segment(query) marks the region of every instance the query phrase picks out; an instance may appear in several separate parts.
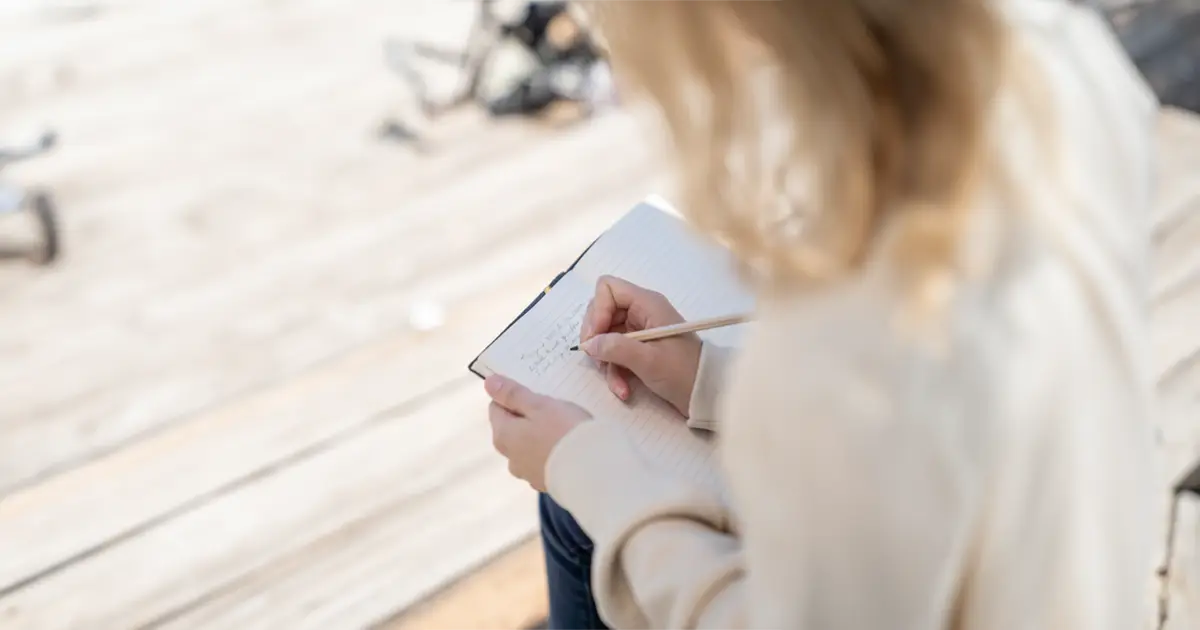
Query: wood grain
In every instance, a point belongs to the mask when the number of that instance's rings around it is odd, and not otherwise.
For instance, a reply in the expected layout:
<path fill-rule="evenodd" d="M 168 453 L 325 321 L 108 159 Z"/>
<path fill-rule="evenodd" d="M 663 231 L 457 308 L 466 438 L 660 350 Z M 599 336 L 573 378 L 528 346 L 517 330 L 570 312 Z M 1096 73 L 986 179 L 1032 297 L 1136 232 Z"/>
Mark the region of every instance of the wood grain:
<path fill-rule="evenodd" d="M 70 366 L 32 361 L 11 371 L 14 395 L 4 398 L 4 417 L 15 419 L 0 430 L 0 489 L 27 481 L 51 467 L 82 460 L 167 421 L 200 410 L 218 400 L 277 379 L 289 377 L 332 354 L 370 339 L 403 318 L 411 301 L 424 297 L 414 291 L 439 269 L 476 269 L 481 259 L 529 239 L 528 225 L 546 225 L 561 217 L 564 208 L 579 204 L 577 194 L 601 195 L 601 191 L 641 178 L 637 163 L 619 163 L 593 172 L 592 186 L 582 190 L 544 189 L 534 183 L 547 176 L 540 165 L 554 160 L 567 169 L 586 170 L 588 158 L 552 160 L 554 153 L 534 152 L 528 161 L 509 161 L 510 170 L 493 170 L 475 179 L 465 175 L 460 184 L 429 199 L 413 199 L 416 225 L 401 212 L 384 221 L 363 223 L 317 235 L 290 246 L 280 246 L 263 262 L 246 261 L 239 271 L 201 283 L 191 283 L 188 293 L 158 295 L 133 317 L 142 325 L 107 328 L 97 335 L 64 341 L 62 350 L 106 357 L 106 370 L 98 371 L 84 359 Z M 28 384 L 48 381 L 53 372 L 58 394 Z M 519 199 L 498 212 L 493 207 L 494 199 Z M 80 309 L 102 320 L 104 310 Z M 54 345 L 39 351 L 40 356 L 53 357 Z M 584 155 L 599 148 L 583 145 Z M 401 242 L 406 251 L 398 257 Z"/>
<path fill-rule="evenodd" d="M 351 570 L 361 570 L 365 579 L 384 579 L 379 571 L 391 569 L 383 582 L 396 597 L 379 600 L 376 605 L 401 606 L 459 571 L 532 530 L 536 517 L 532 502 L 498 513 L 488 508 L 489 502 L 507 495 L 497 488 L 510 487 L 514 497 L 529 490 L 506 473 L 504 461 L 493 453 L 486 415 L 487 398 L 474 377 L 466 376 L 446 395 L 409 413 L 381 419 L 325 449 L 286 467 L 266 472 L 135 536 L 109 546 L 67 570 L 54 573 L 0 600 L 0 617 L 11 630 L 90 628 L 98 630 L 138 627 L 173 615 L 221 594 L 265 568 L 385 510 L 402 510 L 386 545 L 365 545 Z M 282 597 L 252 616 L 320 615 L 321 609 L 307 598 Z M 419 510 L 419 501 L 464 491 L 477 508 L 463 512 Z M 342 596 L 361 597 L 360 592 L 339 589 L 335 577 L 316 570 L 308 585 L 336 606 Z M 497 486 L 472 487 L 465 475 L 489 466 Z M 464 559 L 455 554 L 455 544 L 492 542 L 494 549 L 466 547 L 478 555 Z M 477 527 L 465 527 L 461 519 L 485 519 L 497 533 L 494 541 Z M 445 536 L 438 545 L 409 545 L 429 532 Z M 292 569 L 277 577 L 275 587 L 284 588 L 290 584 L 284 577 L 303 572 Z M 394 557 L 391 567 L 372 567 L 373 558 Z M 253 605 L 253 588 L 233 592 Z M 438 568 L 444 558 L 457 559 L 460 565 Z M 221 609 L 224 614 L 237 615 L 243 610 L 235 606 Z M 335 627 L 362 627 L 350 621 Z"/>
<path fill-rule="evenodd" d="M 530 125 L 489 123 L 478 113 L 450 118 L 433 136 L 434 149 L 425 154 L 376 141 L 371 130 L 402 89 L 383 68 L 377 38 L 394 15 L 397 30 L 434 34 L 446 28 L 417 18 L 461 10 L 420 8 L 409 11 L 379 0 L 356 3 L 352 10 L 328 0 L 284 3 L 269 11 L 210 0 L 179 9 L 149 4 L 117 5 L 73 39 L 55 28 L 0 24 L 0 38 L 21 52 L 22 65 L 5 61 L 0 77 L 29 75 L 35 68 L 72 68 L 73 78 L 37 99 L 0 102 L 0 120 L 52 121 L 61 130 L 61 149 L 12 171 L 14 180 L 50 185 L 63 207 L 67 254 L 61 267 L 46 272 L 15 265 L 0 265 L 0 355 L 21 357 L 0 366 L 0 493 L 80 463 L 228 398 L 285 379 L 390 329 L 438 269 L 471 267 L 483 250 L 498 252 L 531 226 L 563 220 L 572 208 L 648 172 L 641 143 L 631 141 L 618 160 L 595 160 L 637 132 L 625 116 L 608 117 L 593 126 L 554 131 Z"/>
<path fill-rule="evenodd" d="M 13 494 L 0 503 L 0 537 L 19 544 L 0 558 L 0 584 L 6 590 L 44 570 L 100 548 L 190 504 L 359 428 L 377 414 L 397 405 L 416 403 L 448 382 L 463 376 L 464 359 L 487 341 L 487 330 L 504 325 L 499 313 L 516 311 L 525 303 L 518 295 L 536 292 L 554 266 L 545 263 L 540 270 L 515 277 L 497 293 L 451 306 L 451 318 L 442 329 L 426 335 L 400 330 L 299 377 L 217 409 L 46 482 Z"/>
<path fill-rule="evenodd" d="M 580 205 L 574 219 L 560 226 L 551 225 L 517 244 L 516 252 L 479 257 L 468 270 L 433 277 L 449 318 L 441 329 L 421 334 L 402 327 L 292 380 L 224 405 L 65 474 L 0 500 L 0 538 L 13 541 L 37 541 L 0 556 L 0 591 L 102 545 L 262 469 L 272 466 L 353 428 L 383 409 L 415 400 L 465 372 L 465 364 L 608 222 L 605 213 L 596 205 Z"/>
<path fill-rule="evenodd" d="M 503 463 L 492 453 L 444 487 L 435 488 L 417 500 L 401 503 L 351 524 L 219 590 L 191 606 L 172 614 L 154 627 L 174 630 L 212 628 L 244 628 L 248 630 L 351 628 L 368 628 L 428 595 L 438 587 L 478 568 L 480 559 L 487 558 L 529 536 L 537 525 L 533 491 L 509 477 Z M 460 615 L 488 613 L 489 623 L 466 623 L 459 628 L 492 628 L 522 608 L 535 611 L 539 601 L 531 586 L 545 581 L 527 562 L 508 573 L 515 580 L 489 592 L 477 589 L 457 602 Z M 494 608 L 503 600 L 508 608 Z"/>
<path fill-rule="evenodd" d="M 535 537 L 489 560 L 482 566 L 412 609 L 377 626 L 374 630 L 455 630 L 463 628 L 501 628 L 515 630 L 528 628 L 546 618 L 548 611 L 548 598 L 545 580 L 545 560 L 540 538 Z"/>
<path fill-rule="evenodd" d="M 1164 588 L 1169 616 L 1164 627 L 1170 630 L 1188 630 L 1200 626 L 1200 506 L 1195 498 L 1184 497 L 1175 516 L 1174 541 L 1170 557 L 1165 557 L 1171 487 L 1200 459 L 1200 324 L 1200 249 L 1200 160 L 1200 117 L 1176 111 L 1168 111 L 1161 120 L 1159 203 L 1155 218 L 1155 284 L 1153 317 L 1154 355 L 1160 378 L 1161 411 L 1159 427 L 1163 494 L 1161 506 L 1164 563 L 1170 566 L 1170 583 L 1163 585 L 1155 581 L 1155 596 Z M 1157 619 L 1145 627 L 1157 628 Z"/>
<path fill-rule="evenodd" d="M 620 113 L 567 129 L 489 121 L 478 111 L 451 115 L 429 130 L 429 144 L 418 149 L 377 142 L 374 128 L 405 98 L 398 81 L 384 70 L 379 49 L 384 34 L 452 41 L 472 8 L 466 3 L 202 0 L 176 5 L 134 0 L 107 0 L 90 19 L 69 22 L 46 14 L 41 2 L 6 11 L 0 32 L 7 53 L 0 60 L 0 132 L 49 122 L 63 139 L 54 154 L 4 172 L 5 180 L 49 186 L 63 209 L 67 255 L 56 269 L 0 265 L 0 579 L 0 626 L 7 628 L 125 628 L 148 624 L 182 627 L 230 618 L 235 625 L 326 618 L 326 628 L 355 628 L 387 618 L 533 531 L 529 489 L 511 480 L 479 431 L 483 406 L 464 365 L 591 238 L 658 183 L 636 124 Z M 421 300 L 441 304 L 448 318 L 441 328 L 421 334 L 406 325 L 410 307 Z"/>

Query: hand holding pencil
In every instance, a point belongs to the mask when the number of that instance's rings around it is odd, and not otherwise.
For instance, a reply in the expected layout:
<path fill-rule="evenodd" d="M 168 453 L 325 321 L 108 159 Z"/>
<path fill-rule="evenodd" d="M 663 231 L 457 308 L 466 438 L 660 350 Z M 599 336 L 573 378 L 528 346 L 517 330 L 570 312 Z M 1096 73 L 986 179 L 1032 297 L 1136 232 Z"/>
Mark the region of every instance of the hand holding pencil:
<path fill-rule="evenodd" d="M 610 390 L 624 401 L 631 395 L 630 375 L 635 376 L 653 391 L 687 417 L 700 358 L 701 342 L 696 332 L 703 329 L 745 322 L 745 316 L 734 316 L 686 323 L 683 318 L 664 296 L 621 279 L 605 275 L 597 284 L 594 296 L 583 317 L 579 348 L 598 362 L 605 371 Z"/>

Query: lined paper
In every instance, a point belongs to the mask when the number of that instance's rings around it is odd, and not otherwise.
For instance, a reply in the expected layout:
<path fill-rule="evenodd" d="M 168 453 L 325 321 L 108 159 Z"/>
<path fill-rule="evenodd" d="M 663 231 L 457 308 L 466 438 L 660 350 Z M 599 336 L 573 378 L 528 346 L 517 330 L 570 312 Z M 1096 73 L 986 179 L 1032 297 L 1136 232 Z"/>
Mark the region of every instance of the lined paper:
<path fill-rule="evenodd" d="M 581 319 L 599 276 L 608 274 L 663 293 L 687 320 L 747 312 L 754 306 L 750 294 L 739 285 L 726 252 L 697 238 L 682 221 L 649 204 L 640 204 L 597 240 L 577 265 L 482 354 L 475 367 L 509 376 L 538 392 L 576 403 L 597 417 L 610 418 L 627 424 L 638 448 L 654 466 L 725 493 L 713 454 L 713 444 L 702 433 L 690 431 L 680 413 L 647 390 L 637 387 L 627 404 L 610 393 L 603 373 L 585 354 L 568 350 L 578 342 Z M 706 339 L 725 345 L 737 345 L 740 326 L 701 332 Z"/>
<path fill-rule="evenodd" d="M 592 287 L 601 275 L 611 275 L 664 294 L 687 321 L 750 312 L 754 305 L 753 297 L 741 284 L 735 272 L 731 255 L 726 250 L 705 241 L 680 219 L 649 203 L 642 203 L 633 209 L 604 234 L 571 271 Z M 737 345 L 742 326 L 703 332 L 705 338 L 724 345 Z"/>

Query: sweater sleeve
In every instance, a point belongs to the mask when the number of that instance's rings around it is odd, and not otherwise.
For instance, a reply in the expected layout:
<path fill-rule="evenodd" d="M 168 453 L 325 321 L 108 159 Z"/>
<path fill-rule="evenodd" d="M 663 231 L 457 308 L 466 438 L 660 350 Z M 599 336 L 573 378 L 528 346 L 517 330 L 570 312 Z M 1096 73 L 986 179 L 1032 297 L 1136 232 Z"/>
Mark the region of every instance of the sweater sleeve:
<path fill-rule="evenodd" d="M 738 421 L 722 428 L 723 458 L 738 509 L 736 527 L 731 509 L 718 498 L 647 462 L 618 422 L 598 418 L 575 429 L 558 444 L 547 463 L 547 481 L 553 497 L 571 513 L 594 541 L 593 586 L 601 616 L 613 627 L 723 628 L 750 627 L 835 628 L 849 630 L 890 627 L 920 630 L 935 628 L 953 604 L 956 564 L 960 561 L 976 485 L 953 441 L 951 406 L 937 394 L 952 383 L 935 377 L 919 395 L 902 395 L 890 374 L 909 379 L 912 372 L 880 371 L 880 366 L 896 367 L 896 361 L 874 356 L 874 349 L 817 347 L 796 365 L 778 366 L 740 378 L 727 406 Z"/>
<path fill-rule="evenodd" d="M 734 354 L 732 349 L 706 342 L 702 346 L 699 364 L 691 398 L 689 404 L 689 415 L 687 423 L 691 428 L 716 432 L 718 423 L 718 404 Z"/>
<path fill-rule="evenodd" d="M 592 580 L 596 603 L 603 619 L 613 628 L 745 627 L 741 587 L 743 563 L 739 543 L 732 533 L 730 512 L 719 498 L 666 473 L 645 460 L 619 423 L 598 418 L 574 429 L 555 446 L 546 467 L 548 493 L 574 516 L 594 543 Z"/>

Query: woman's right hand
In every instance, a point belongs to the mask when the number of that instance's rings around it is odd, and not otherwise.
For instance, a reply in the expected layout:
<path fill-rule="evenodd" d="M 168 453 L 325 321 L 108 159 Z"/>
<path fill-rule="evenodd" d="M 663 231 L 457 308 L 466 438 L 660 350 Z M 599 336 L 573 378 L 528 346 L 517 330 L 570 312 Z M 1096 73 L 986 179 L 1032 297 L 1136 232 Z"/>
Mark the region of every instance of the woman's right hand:
<path fill-rule="evenodd" d="M 701 355 L 701 340 L 696 334 L 689 334 L 646 342 L 631 341 L 623 333 L 680 323 L 684 319 L 663 295 L 615 277 L 605 276 L 599 279 L 595 292 L 581 323 L 580 348 L 605 369 L 610 390 L 622 400 L 627 400 L 631 392 L 629 374 L 636 376 L 653 392 L 665 400 L 685 416 L 689 416 L 689 407 Z"/>

